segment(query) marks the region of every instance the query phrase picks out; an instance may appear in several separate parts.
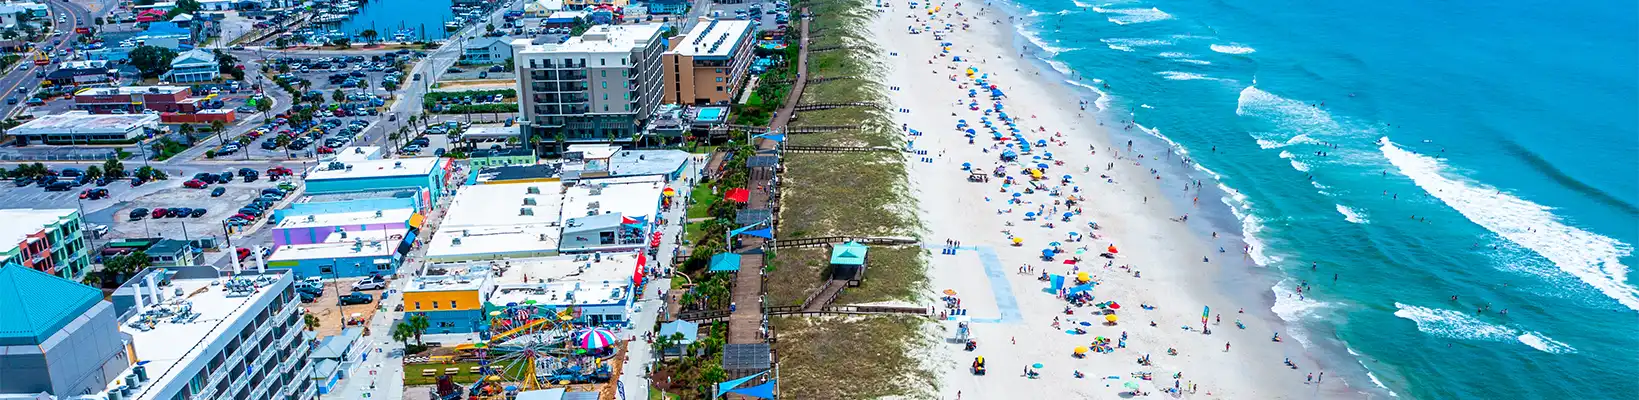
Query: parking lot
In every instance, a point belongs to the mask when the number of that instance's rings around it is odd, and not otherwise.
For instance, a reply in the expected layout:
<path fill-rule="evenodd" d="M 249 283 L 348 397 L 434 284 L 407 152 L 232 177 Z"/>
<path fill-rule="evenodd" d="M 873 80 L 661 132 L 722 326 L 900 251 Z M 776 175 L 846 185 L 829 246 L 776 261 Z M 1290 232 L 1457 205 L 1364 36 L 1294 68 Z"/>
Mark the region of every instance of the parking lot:
<path fill-rule="evenodd" d="M 302 304 L 305 312 L 316 316 L 320 325 L 314 330 L 318 337 L 322 337 L 339 334 L 344 327 L 357 326 L 349 321 L 369 321 L 379 309 L 378 306 L 386 290 L 372 290 L 360 291 L 371 295 L 373 301 L 368 304 L 359 304 L 343 306 L 339 306 L 339 296 L 352 292 L 352 286 L 360 278 L 342 278 L 320 282 L 324 293 L 312 302 Z"/>
<path fill-rule="evenodd" d="M 109 237 L 115 238 L 138 237 L 198 238 L 209 236 L 220 237 L 224 235 L 223 221 L 236 214 L 240 208 L 259 197 L 262 189 L 274 187 L 275 183 L 264 179 L 249 183 L 237 182 L 224 185 L 213 185 L 204 189 L 195 189 L 180 187 L 169 187 L 135 199 L 121 203 L 112 211 Z M 208 210 L 198 217 L 154 217 L 153 210 L 178 207 Z M 222 196 L 214 197 L 210 194 L 217 187 L 226 188 Z M 143 210 L 141 217 L 133 218 L 133 210 Z"/>

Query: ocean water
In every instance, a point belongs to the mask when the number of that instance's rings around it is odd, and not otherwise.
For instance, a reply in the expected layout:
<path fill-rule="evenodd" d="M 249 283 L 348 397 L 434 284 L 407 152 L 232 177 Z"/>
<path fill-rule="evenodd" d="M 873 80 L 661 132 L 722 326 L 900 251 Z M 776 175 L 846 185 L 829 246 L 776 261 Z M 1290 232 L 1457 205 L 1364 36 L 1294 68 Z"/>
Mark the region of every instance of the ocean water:
<path fill-rule="evenodd" d="M 1633 398 L 1639 387 L 1639 293 L 1630 271 L 1639 232 L 1639 2 L 1607 0 L 1587 2 L 1323 2 L 1127 0 L 1119 1 L 1015 0 L 992 3 L 1018 16 L 1019 45 L 1055 70 L 1093 102 L 1107 125 L 1137 122 L 1117 139 L 1137 138 L 1140 152 L 1184 151 L 1199 165 L 1168 180 L 1203 179 L 1213 183 L 1200 196 L 1223 200 L 1199 211 L 1216 232 L 1236 231 L 1251 249 L 1246 266 L 1270 285 L 1236 288 L 1273 301 L 1273 312 L 1293 325 L 1291 336 L 1323 355 L 1342 378 L 1378 397 L 1457 399 L 1508 398 Z M 1311 284 L 1301 299 L 1293 287 Z"/>
<path fill-rule="evenodd" d="M 410 39 L 415 40 L 425 39 L 434 40 L 449 37 L 443 23 L 452 20 L 451 0 L 371 0 L 360 5 L 360 12 L 349 19 L 340 23 L 337 29 L 355 35 L 367 29 L 376 29 L 381 40 L 391 40 L 394 33 L 402 29 L 411 30 Z"/>

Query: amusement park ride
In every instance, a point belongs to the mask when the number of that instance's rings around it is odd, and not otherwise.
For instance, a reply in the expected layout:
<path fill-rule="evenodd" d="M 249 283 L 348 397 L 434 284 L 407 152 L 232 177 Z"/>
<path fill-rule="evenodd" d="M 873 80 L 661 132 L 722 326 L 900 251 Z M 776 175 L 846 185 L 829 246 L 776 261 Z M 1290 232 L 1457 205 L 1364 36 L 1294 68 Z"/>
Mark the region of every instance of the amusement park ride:
<path fill-rule="evenodd" d="M 614 357 L 615 334 L 605 329 L 585 327 L 575 322 L 582 314 L 576 307 L 556 310 L 529 302 L 522 304 L 510 304 L 502 309 L 489 312 L 488 318 L 492 333 L 487 341 L 474 344 L 463 344 L 455 347 L 463 360 L 476 360 L 480 373 L 478 381 L 465 388 L 451 381 L 448 375 L 438 378 L 437 391 L 441 399 L 502 400 L 515 397 L 518 393 L 576 384 L 608 382 L 611 378 L 610 359 Z"/>

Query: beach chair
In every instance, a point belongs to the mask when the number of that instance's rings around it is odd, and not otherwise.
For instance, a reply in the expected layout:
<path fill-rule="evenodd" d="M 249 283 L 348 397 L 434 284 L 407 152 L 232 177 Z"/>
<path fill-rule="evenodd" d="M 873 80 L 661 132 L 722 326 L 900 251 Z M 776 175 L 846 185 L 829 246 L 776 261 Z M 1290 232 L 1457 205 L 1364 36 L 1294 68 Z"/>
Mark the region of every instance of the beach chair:
<path fill-rule="evenodd" d="M 470 374 L 479 374 L 480 370 L 480 366 L 472 366 L 468 368 Z"/>
<path fill-rule="evenodd" d="M 433 377 L 436 373 L 436 369 L 423 369 L 422 374 L 422 376 L 427 377 Z"/>
<path fill-rule="evenodd" d="M 457 375 L 461 372 L 459 367 L 448 367 L 450 368 L 445 368 L 444 372 L 448 375 Z"/>

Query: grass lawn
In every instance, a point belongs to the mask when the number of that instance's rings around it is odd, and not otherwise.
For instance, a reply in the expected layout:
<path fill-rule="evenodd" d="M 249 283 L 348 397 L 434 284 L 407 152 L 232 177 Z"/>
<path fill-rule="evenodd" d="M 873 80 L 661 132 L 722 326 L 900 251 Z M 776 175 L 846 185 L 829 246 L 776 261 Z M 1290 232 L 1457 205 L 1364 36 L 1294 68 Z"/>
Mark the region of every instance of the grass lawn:
<path fill-rule="evenodd" d="M 842 305 L 889 301 L 894 300 L 915 301 L 926 284 L 925 268 L 922 255 L 925 250 L 919 247 L 870 247 L 864 282 L 858 287 L 851 287 L 843 290 L 834 304 Z"/>
<path fill-rule="evenodd" d="M 686 224 L 685 239 L 691 245 L 699 242 L 699 240 L 705 235 L 705 222 L 698 222 L 696 223 L 690 223 Z"/>
<path fill-rule="evenodd" d="M 782 197 L 781 232 L 784 238 L 797 238 L 845 235 L 908 236 L 915 230 L 914 211 L 905 206 L 914 202 L 906 193 L 904 165 L 895 153 L 872 152 L 868 153 L 798 153 L 787 156 L 785 162 L 787 170 Z"/>
<path fill-rule="evenodd" d="M 461 371 L 453 377 L 453 382 L 461 384 L 469 384 L 477 381 L 481 376 L 469 372 L 471 367 L 479 365 L 475 362 L 460 362 L 456 363 L 425 363 L 405 364 L 404 369 L 404 381 L 406 386 L 425 385 L 431 385 L 436 384 L 437 376 L 443 372 L 445 368 L 457 367 Z M 434 376 L 422 376 L 422 369 L 436 369 Z M 522 372 L 522 368 L 512 368 L 511 370 Z M 521 379 L 521 375 L 512 379 L 516 380 Z"/>
<path fill-rule="evenodd" d="M 922 362 L 910 356 L 912 346 L 916 346 L 924 319 L 907 316 L 881 316 L 851 317 L 771 317 L 770 322 L 779 337 L 775 349 L 781 356 L 781 398 L 806 399 L 832 399 L 933 398 L 932 388 L 926 383 L 935 381 L 935 376 L 922 368 Z"/>
<path fill-rule="evenodd" d="M 702 181 L 691 190 L 690 195 L 694 203 L 689 206 L 686 215 L 689 219 L 709 217 L 708 211 L 710 206 L 721 198 L 720 194 L 713 194 L 707 182 Z"/>

